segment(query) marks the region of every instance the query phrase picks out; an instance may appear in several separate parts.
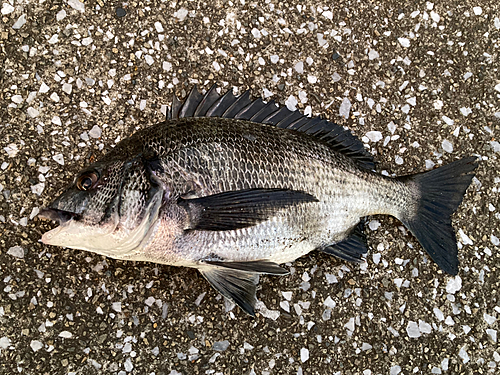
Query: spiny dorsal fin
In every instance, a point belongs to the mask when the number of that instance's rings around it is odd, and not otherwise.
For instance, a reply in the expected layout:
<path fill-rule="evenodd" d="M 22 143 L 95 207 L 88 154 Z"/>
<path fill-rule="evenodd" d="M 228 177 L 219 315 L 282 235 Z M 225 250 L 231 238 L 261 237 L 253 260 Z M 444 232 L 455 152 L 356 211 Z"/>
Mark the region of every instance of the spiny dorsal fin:
<path fill-rule="evenodd" d="M 266 104 L 261 98 L 251 100 L 249 90 L 236 98 L 231 89 L 221 96 L 216 91 L 216 83 L 204 95 L 200 94 L 195 85 L 182 104 L 174 94 L 171 111 L 167 111 L 167 119 L 174 119 L 186 117 L 220 117 L 246 120 L 258 123 L 273 125 L 285 129 L 290 129 L 308 134 L 329 144 L 334 150 L 347 156 L 354 160 L 359 166 L 369 170 L 374 169 L 375 165 L 372 157 L 365 149 L 362 142 L 349 131 L 338 125 L 320 117 L 308 118 L 297 110 L 292 112 L 285 107 L 280 107 L 272 100 Z"/>

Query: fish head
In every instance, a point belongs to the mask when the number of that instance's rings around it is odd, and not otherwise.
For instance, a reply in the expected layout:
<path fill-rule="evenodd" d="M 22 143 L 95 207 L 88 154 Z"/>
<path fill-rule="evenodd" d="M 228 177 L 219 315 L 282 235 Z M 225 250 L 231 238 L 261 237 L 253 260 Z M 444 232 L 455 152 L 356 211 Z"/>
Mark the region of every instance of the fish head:
<path fill-rule="evenodd" d="M 149 162 L 141 157 L 126 161 L 118 160 L 94 163 L 77 174 L 73 182 L 47 207 L 38 215 L 57 222 L 60 226 L 43 234 L 41 241 L 46 244 L 90 251 L 119 259 L 132 259 L 147 242 L 155 228 L 164 194 L 166 190 L 164 185 L 149 166 Z"/>

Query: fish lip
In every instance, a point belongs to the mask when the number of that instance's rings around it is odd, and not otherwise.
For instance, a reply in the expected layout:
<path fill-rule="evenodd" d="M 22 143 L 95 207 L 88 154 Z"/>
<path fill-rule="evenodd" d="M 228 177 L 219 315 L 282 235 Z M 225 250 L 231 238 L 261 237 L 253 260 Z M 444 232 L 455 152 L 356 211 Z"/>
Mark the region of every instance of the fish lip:
<path fill-rule="evenodd" d="M 82 216 L 76 213 L 53 208 L 46 208 L 42 209 L 38 216 L 44 218 L 54 221 L 62 225 L 72 220 L 77 220 Z"/>

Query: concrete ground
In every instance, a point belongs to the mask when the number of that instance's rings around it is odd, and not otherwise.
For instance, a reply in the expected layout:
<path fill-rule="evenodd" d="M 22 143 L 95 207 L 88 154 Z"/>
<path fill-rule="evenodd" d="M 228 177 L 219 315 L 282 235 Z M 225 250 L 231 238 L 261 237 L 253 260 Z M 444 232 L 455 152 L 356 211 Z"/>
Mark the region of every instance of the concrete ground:
<path fill-rule="evenodd" d="M 500 150 L 500 7 L 498 1 L 449 2 L 357 1 L 314 2 L 309 0 L 265 1 L 115 1 L 100 0 L 28 1 L 1 0 L 0 37 L 0 373 L 5 374 L 362 374 L 468 374 L 500 373 L 499 326 Z M 218 295 L 196 271 L 152 264 L 117 261 L 81 251 L 45 246 L 37 240 L 55 224 L 37 219 L 38 210 L 53 199 L 80 169 L 138 129 L 160 122 L 174 92 L 184 97 L 194 84 L 206 91 L 214 81 L 223 87 L 252 93 L 342 124 L 359 136 L 378 161 L 378 171 L 402 176 L 470 155 L 481 157 L 477 174 L 453 220 L 459 244 L 460 273 L 455 279 L 442 273 L 396 219 L 371 217 L 367 231 L 370 248 L 365 265 L 352 265 L 316 251 L 286 266 L 292 273 L 285 277 L 261 277 L 258 314 L 253 320 Z"/>

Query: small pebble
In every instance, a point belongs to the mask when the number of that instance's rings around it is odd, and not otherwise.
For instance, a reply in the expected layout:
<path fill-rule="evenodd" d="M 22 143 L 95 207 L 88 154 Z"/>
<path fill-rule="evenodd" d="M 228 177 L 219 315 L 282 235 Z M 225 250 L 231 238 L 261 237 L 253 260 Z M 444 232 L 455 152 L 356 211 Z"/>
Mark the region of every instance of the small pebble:
<path fill-rule="evenodd" d="M 116 13 L 117 17 L 122 18 L 120 17 L 124 17 L 127 13 L 128 12 L 124 9 L 120 7 L 117 7 L 116 9 Z"/>

